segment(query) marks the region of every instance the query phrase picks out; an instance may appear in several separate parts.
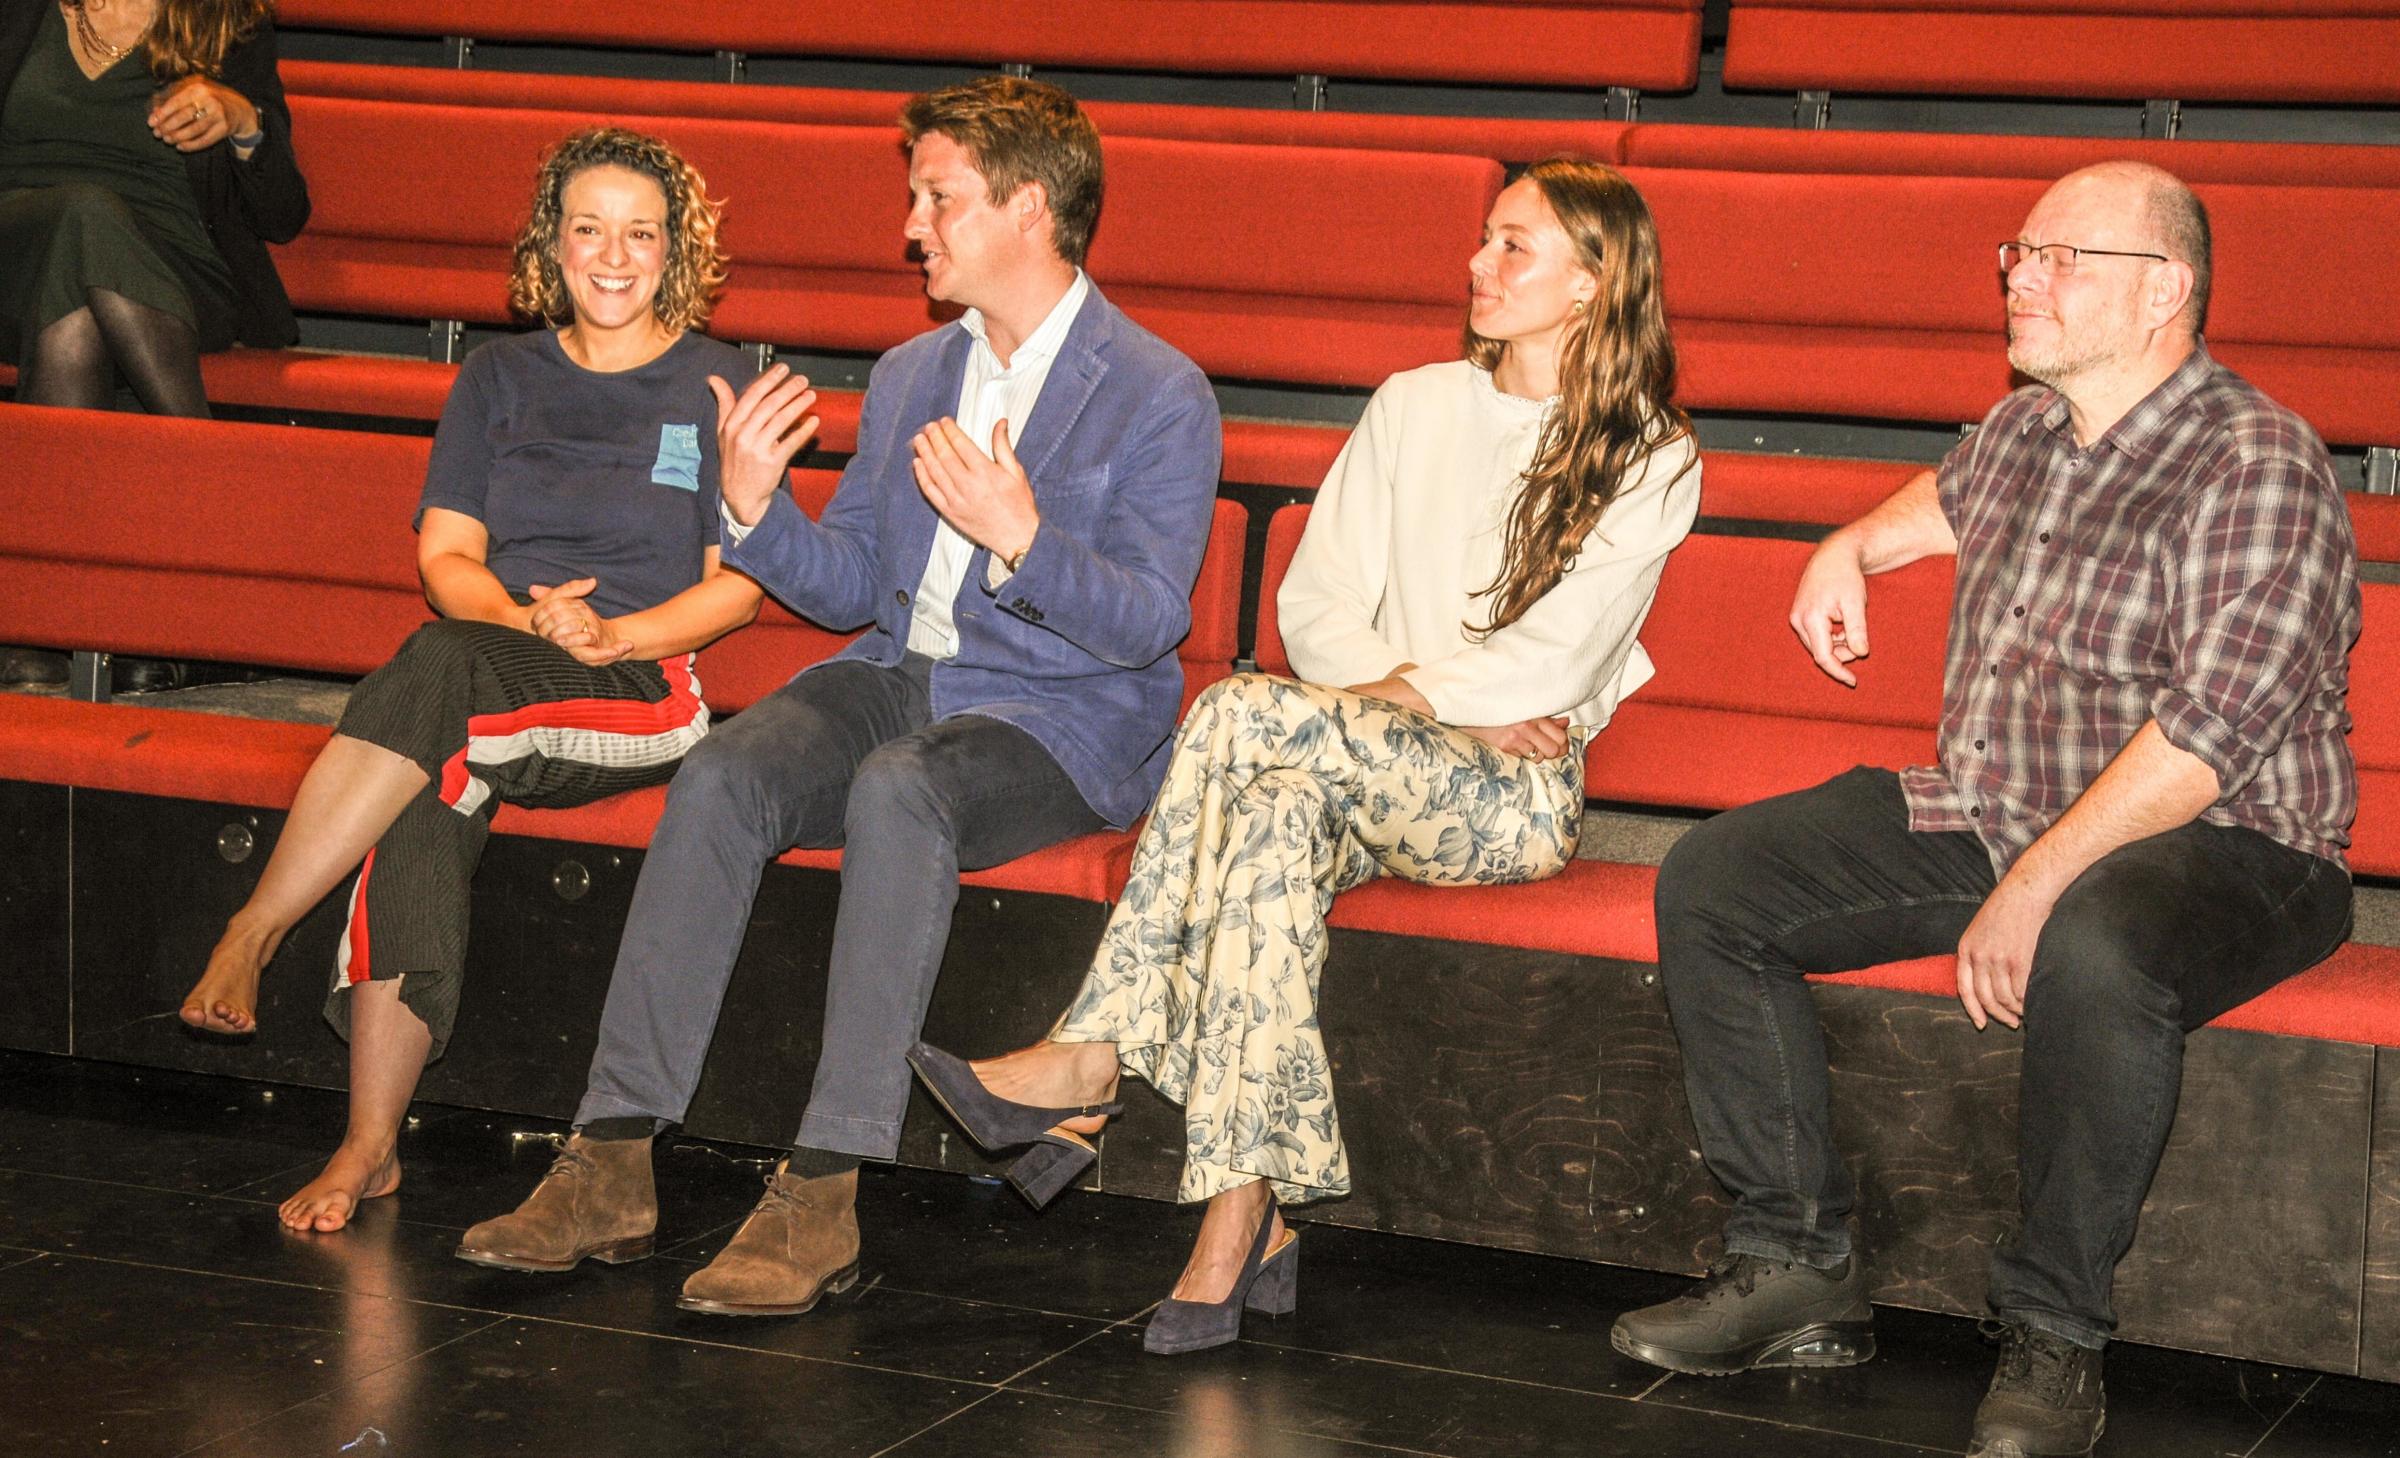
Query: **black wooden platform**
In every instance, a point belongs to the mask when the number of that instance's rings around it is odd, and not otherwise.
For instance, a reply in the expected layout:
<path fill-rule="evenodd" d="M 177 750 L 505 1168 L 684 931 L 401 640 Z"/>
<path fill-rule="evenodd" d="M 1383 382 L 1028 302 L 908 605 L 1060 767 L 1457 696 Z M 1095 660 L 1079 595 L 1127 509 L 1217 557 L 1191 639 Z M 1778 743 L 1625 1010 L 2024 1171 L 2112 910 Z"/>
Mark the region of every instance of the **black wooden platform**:
<path fill-rule="evenodd" d="M 1313 1221 L 1670 1272 L 1694 1272 L 1710 1255 L 1724 1206 L 1696 1151 L 1654 968 L 1591 958 L 1337 931 L 1322 1006 L 1359 1193 L 1303 1211 Z M 2336 1373 L 2400 1380 L 2400 1050 L 2209 1029 L 2193 1037 L 2175 1136 L 2117 1288 L 2125 1338 Z M 318 1018 L 344 897 L 337 893 L 293 934 L 268 977 L 258 1038 L 242 1043 L 193 1035 L 172 1016 L 220 926 L 254 881 L 281 817 L 235 807 L 17 784 L 0 785 L 0 989 L 17 1009 L 0 1044 L 145 1066 L 339 1088 L 347 1055 Z M 1873 989 L 1826 985 L 1819 990 L 1836 1072 L 1837 1123 L 1864 1190 L 1863 1231 L 1881 1302 L 1937 1312 L 1980 1313 L 1988 1251 L 2013 1225 L 2017 1038 L 2001 1030 L 1978 1034 L 1953 1004 Z M 641 857 L 635 851 L 495 836 L 478 884 L 471 973 L 456 1040 L 421 1091 L 432 1102 L 555 1119 L 570 1115 L 582 1087 L 610 963 Z M 776 1145 L 797 1125 L 814 1059 L 836 877 L 780 866 L 768 875 L 688 1131 L 696 1136 Z M 1070 898 L 967 890 L 927 1036 L 979 1054 L 1030 1042 L 1062 1007 L 1098 937 L 1105 908 Z M 1171 1198 L 1179 1153 L 1177 1112 L 1141 1092 L 1107 1140 L 1092 1184 L 1113 1193 Z M 982 1173 L 988 1165 L 920 1095 L 904 1136 L 904 1163 Z"/>

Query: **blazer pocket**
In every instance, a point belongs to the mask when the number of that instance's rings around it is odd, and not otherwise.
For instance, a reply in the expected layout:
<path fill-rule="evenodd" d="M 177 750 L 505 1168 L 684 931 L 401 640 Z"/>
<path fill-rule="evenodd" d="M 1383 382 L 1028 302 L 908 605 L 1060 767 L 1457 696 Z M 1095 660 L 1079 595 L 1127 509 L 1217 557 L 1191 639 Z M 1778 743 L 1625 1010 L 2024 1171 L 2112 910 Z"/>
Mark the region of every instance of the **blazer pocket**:
<path fill-rule="evenodd" d="M 1096 467 L 1034 482 L 1036 506 L 1046 524 L 1065 530 L 1079 537 L 1087 537 L 1105 515 L 1112 469 L 1108 463 Z"/>

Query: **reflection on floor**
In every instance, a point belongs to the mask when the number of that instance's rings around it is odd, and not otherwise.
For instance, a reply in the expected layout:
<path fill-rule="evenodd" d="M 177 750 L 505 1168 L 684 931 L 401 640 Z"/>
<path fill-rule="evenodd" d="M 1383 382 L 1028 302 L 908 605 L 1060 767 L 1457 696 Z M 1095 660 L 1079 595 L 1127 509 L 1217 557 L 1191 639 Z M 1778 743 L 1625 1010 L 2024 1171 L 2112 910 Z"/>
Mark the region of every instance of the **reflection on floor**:
<path fill-rule="evenodd" d="M 1237 1346 L 1179 1359 L 1144 1356 L 1139 1323 L 1181 1266 L 1193 1213 L 1126 1199 L 1073 1194 L 1036 1216 L 1005 1190 L 952 1176 L 874 1169 L 863 1183 L 867 1280 L 797 1320 L 724 1321 L 678 1313 L 674 1290 L 745 1212 L 765 1167 L 761 1151 L 675 1141 L 661 1146 L 662 1253 L 650 1262 L 538 1278 L 479 1269 L 448 1255 L 462 1227 L 513 1205 L 546 1166 L 558 1129 L 474 1112 L 424 1107 L 404 1143 L 405 1188 L 337 1236 L 286 1235 L 271 1207 L 309 1174 L 340 1128 L 340 1099 L 326 1093 L 0 1052 L 0 1342 L 11 1389 L 0 1405 L 0 1452 L 9 1455 L 217 1455 L 487 1458 L 491 1455 L 1175 1455 L 1637 1455 L 1641 1457 L 1957 1453 L 1991 1360 L 1970 1322 L 1883 1311 L 1877 1361 L 1842 1373 L 1669 1380 L 1610 1351 L 1605 1330 L 1615 1311 L 1675 1289 L 1669 1278 L 1412 1240 L 1308 1227 L 1299 1314 L 1281 1322 L 1254 1318 Z M 2400 1456 L 2400 1388 L 2156 1350 L 2120 1346 L 2108 1365 L 2111 1417 L 2102 1455 Z"/>

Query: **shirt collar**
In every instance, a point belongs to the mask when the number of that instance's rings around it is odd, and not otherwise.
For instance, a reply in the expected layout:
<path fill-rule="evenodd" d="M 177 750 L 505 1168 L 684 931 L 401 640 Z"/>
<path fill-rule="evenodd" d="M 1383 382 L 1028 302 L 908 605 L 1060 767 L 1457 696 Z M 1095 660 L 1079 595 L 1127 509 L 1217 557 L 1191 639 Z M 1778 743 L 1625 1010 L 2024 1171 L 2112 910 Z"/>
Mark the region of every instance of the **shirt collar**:
<path fill-rule="evenodd" d="M 2092 444 L 2094 449 L 2105 444 L 2122 455 L 2138 459 L 2147 458 L 2180 409 L 2217 368 L 2202 339 L 2195 337 L 2193 350 L 2183 363 Z M 2039 418 L 2042 425 L 2054 434 L 2065 434 L 2070 428 L 2070 408 L 2065 397 L 2054 390 Z"/>
<path fill-rule="evenodd" d="M 1043 321 L 1019 346 L 1005 370 L 1011 373 L 1029 363 L 1049 360 L 1056 355 L 1091 289 L 1087 273 L 1078 268 L 1073 282 Z M 990 352 L 985 318 L 979 309 L 970 308 L 962 315 L 960 323 L 982 349 Z"/>

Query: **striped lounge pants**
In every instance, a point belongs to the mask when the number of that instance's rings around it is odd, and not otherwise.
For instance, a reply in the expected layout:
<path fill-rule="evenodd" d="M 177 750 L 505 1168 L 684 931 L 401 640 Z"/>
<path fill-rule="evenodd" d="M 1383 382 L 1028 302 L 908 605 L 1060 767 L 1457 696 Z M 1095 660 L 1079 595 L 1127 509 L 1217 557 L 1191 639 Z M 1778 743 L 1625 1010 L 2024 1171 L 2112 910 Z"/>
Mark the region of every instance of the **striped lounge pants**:
<path fill-rule="evenodd" d="M 688 655 L 661 662 L 629 661 L 593 668 L 539 636 L 489 623 L 441 620 L 416 630 L 389 663 L 358 683 L 336 732 L 384 747 L 419 764 L 430 780 L 368 854 L 354 885 L 324 1015 L 348 1038 L 348 987 L 372 979 L 399 980 L 401 999 L 433 1032 L 432 1057 L 445 1051 L 458 1005 L 469 926 L 470 884 L 498 803 L 565 808 L 666 781 L 710 725 Z"/>

